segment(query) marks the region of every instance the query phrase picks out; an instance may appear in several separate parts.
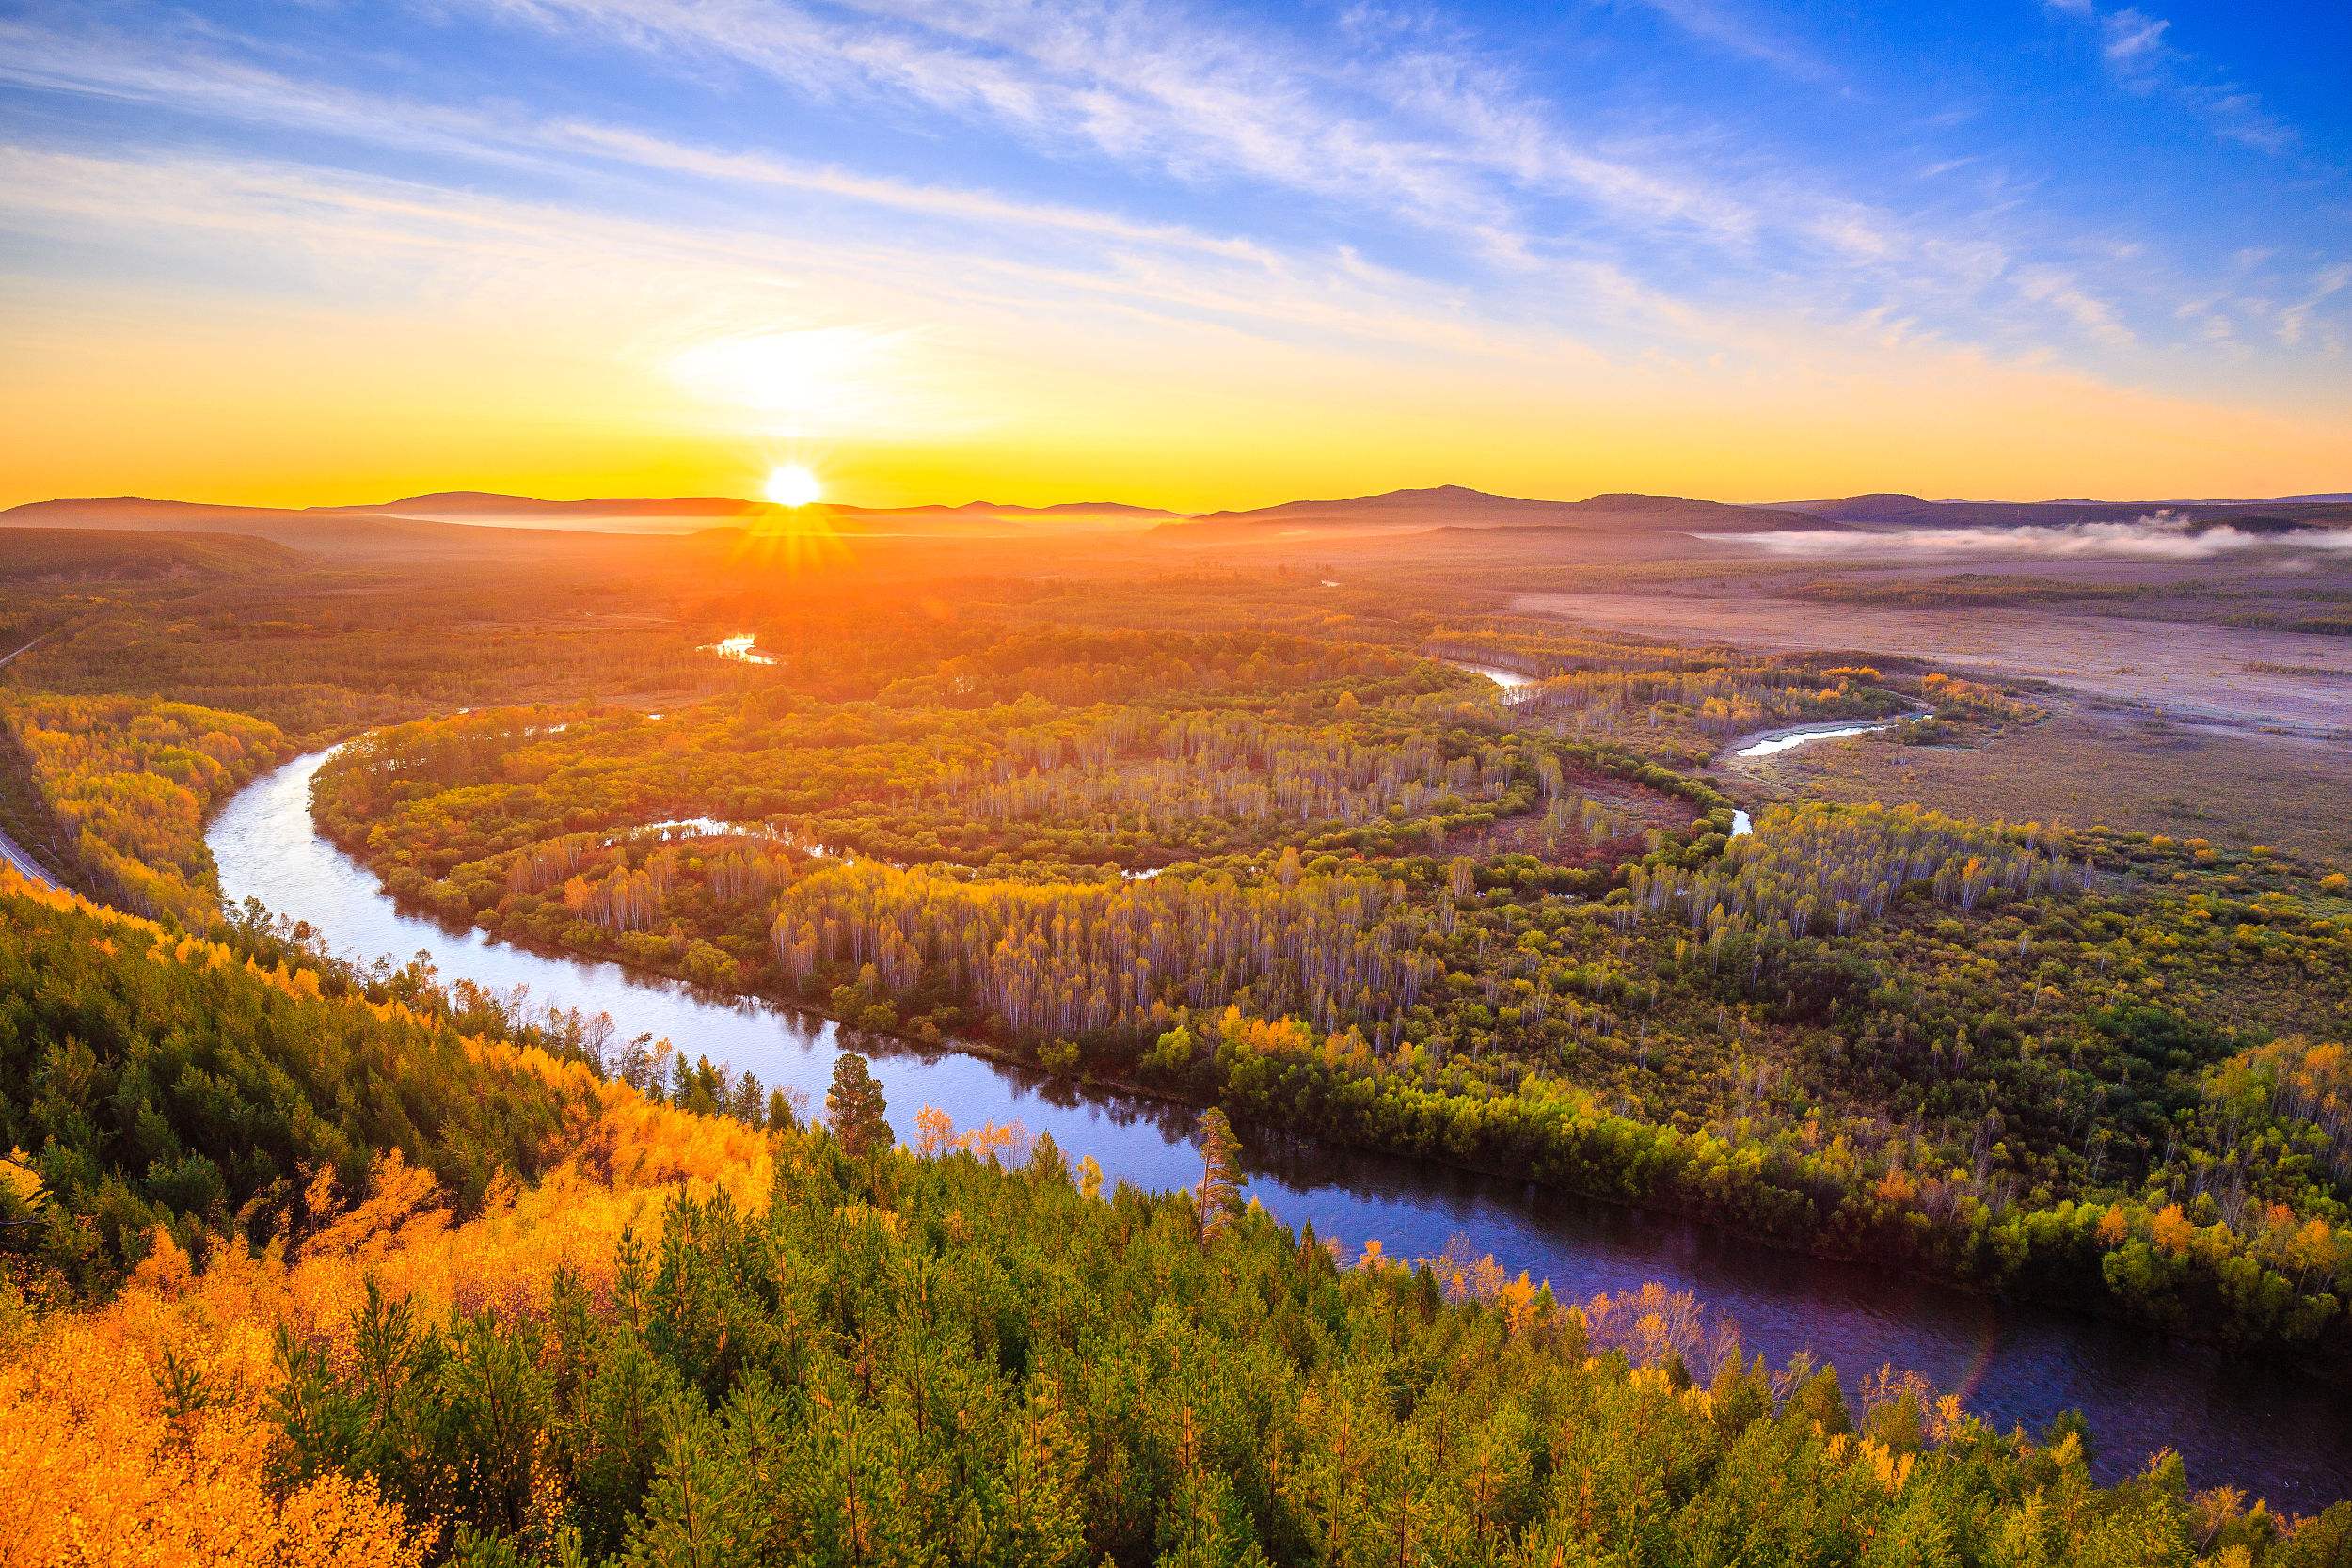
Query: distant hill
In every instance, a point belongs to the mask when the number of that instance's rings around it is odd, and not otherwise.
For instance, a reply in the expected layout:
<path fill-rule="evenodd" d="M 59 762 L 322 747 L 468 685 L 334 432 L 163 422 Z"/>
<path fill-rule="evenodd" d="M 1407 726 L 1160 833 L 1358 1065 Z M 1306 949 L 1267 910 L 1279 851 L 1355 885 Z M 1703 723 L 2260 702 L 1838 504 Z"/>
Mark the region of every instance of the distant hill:
<path fill-rule="evenodd" d="M 1191 515 L 1122 502 L 1063 502 L 1037 507 L 987 501 L 887 508 L 818 505 L 805 516 L 849 536 L 971 538 L 1071 537 L 1152 531 L 1156 541 L 1175 544 L 1463 531 L 1599 536 L 1752 533 L 1797 531 L 2044 526 L 2134 520 L 2160 512 L 2261 531 L 2352 527 L 2352 499 L 2335 494 L 2253 500 L 1935 500 L 1899 492 L 1761 505 L 1737 505 L 1675 496 L 1607 492 L 1579 501 L 1511 497 L 1449 484 Z M 754 528 L 788 514 L 767 503 L 725 497 L 606 497 L 566 500 L 463 490 L 427 493 L 378 503 L 281 509 L 121 497 L 59 499 L 0 511 L 0 529 L 38 528 L 245 535 L 345 557 L 471 556 L 494 549 L 537 547 L 513 535 L 674 535 Z"/>
<path fill-rule="evenodd" d="M 412 496 L 378 504 L 310 509 L 343 515 L 386 515 L 437 517 L 649 517 L 737 518 L 763 515 L 777 510 L 770 503 L 725 497 L 618 497 L 561 500 L 490 492 L 449 491 Z M 1017 517 L 1115 516 L 1149 519 L 1171 519 L 1184 514 L 1116 502 L 1065 502 L 1038 507 L 977 500 L 962 503 L 876 508 L 825 504 L 821 509 L 830 515 L 858 517 L 905 517 L 944 515 Z"/>
<path fill-rule="evenodd" d="M 128 496 L 65 499 L 25 503 L 0 512 L 0 525 L 233 532 L 244 533 L 311 514 L 285 509 L 192 502 Z"/>
<path fill-rule="evenodd" d="M 133 497 L 65 498 L 0 510 L 0 529 L 40 528 L 117 531 L 226 534 L 260 538 L 297 549 L 348 556 L 384 557 L 408 555 L 460 546 L 452 525 L 364 515 L 344 515 L 329 510 L 298 510 L 206 504 Z"/>
<path fill-rule="evenodd" d="M 409 496 L 388 501 L 292 509 L 220 505 L 132 497 L 59 499 L 0 511 L 0 527 L 31 525 L 137 530 L 204 530 L 262 535 L 307 545 L 353 546 L 366 541 L 424 543 L 413 527 L 441 525 L 623 534 L 685 534 L 714 528 L 744 528 L 780 512 L 769 503 L 726 497 L 618 497 L 558 499 L 481 491 L 444 491 Z M 954 505 L 877 508 L 818 506 L 812 513 L 843 532 L 984 534 L 1137 529 L 1184 515 L 1119 502 L 1066 502 L 1039 507 L 976 501 Z"/>
<path fill-rule="evenodd" d="M 131 497 L 63 499 L 24 504 L 0 512 L 0 552 L 12 548 L 14 531 L 30 529 L 61 529 L 125 533 L 205 533 L 262 539 L 308 554 L 353 564 L 537 556 L 549 551 L 578 552 L 602 542 L 610 546 L 627 545 L 626 531 L 599 529 L 549 516 L 524 527 L 481 527 L 482 519 L 467 522 L 354 509 L 287 509 L 204 504 Z M 694 520 L 687 531 L 707 525 Z"/>
<path fill-rule="evenodd" d="M 8 548 L 0 554 L 0 582 L 14 584 L 106 579 L 232 577 L 251 574 L 297 562 L 300 553 L 276 541 L 230 533 L 174 533 L 102 529 L 20 527 L 8 534 Z"/>
<path fill-rule="evenodd" d="M 1040 507 L 977 501 L 959 504 L 891 508 L 827 507 L 822 509 L 843 531 L 881 534 L 914 532 L 974 535 L 1068 534 L 1133 531 L 1184 517 L 1185 514 L 1113 502 L 1067 502 Z"/>
<path fill-rule="evenodd" d="M 1837 526 L 1815 515 L 1667 496 L 1609 493 L 1576 501 L 1505 497 L 1457 485 L 1446 485 L 1337 499 L 1295 501 L 1258 509 L 1211 513 L 1161 529 L 1163 537 L 1230 537 L 1255 533 L 1320 531 L 1338 532 L 1418 531 L 1438 529 L 1541 530 L 1590 532 L 1769 531 Z"/>
<path fill-rule="evenodd" d="M 1037 507 L 975 500 L 953 508 L 929 507 L 892 509 L 848 509 L 879 515 L 900 512 L 949 510 L 965 513 L 981 513 L 1002 516 L 1055 517 L 1059 516 L 1112 516 L 1140 519 L 1170 519 L 1190 515 L 1168 510 L 1116 502 L 1064 502 Z"/>
<path fill-rule="evenodd" d="M 593 518 L 619 516 L 736 517 L 764 510 L 759 504 L 738 499 L 715 497 L 657 498 L 602 498 L 564 500 L 479 491 L 444 491 L 412 496 L 378 504 L 309 509 L 341 515 L 385 515 L 443 520 L 466 518 L 498 519 L 526 517 Z"/>

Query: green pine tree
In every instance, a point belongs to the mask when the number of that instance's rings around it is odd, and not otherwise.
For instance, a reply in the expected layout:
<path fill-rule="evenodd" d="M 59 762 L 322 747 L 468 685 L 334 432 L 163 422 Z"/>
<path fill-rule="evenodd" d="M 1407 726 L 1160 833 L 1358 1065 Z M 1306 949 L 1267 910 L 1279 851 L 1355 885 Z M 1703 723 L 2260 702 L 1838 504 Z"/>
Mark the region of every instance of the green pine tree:
<path fill-rule="evenodd" d="M 1222 1233 L 1241 1212 L 1239 1159 L 1241 1147 L 1223 1110 L 1213 1106 L 1203 1113 L 1198 1126 L 1204 1171 L 1196 1193 L 1204 1233 L 1213 1236 Z"/>
<path fill-rule="evenodd" d="M 858 1053 L 845 1052 L 836 1061 L 826 1101 L 829 1126 L 847 1152 L 853 1158 L 891 1146 L 894 1134 L 885 1118 L 886 1102 L 880 1085 L 871 1075 L 867 1060 Z"/>

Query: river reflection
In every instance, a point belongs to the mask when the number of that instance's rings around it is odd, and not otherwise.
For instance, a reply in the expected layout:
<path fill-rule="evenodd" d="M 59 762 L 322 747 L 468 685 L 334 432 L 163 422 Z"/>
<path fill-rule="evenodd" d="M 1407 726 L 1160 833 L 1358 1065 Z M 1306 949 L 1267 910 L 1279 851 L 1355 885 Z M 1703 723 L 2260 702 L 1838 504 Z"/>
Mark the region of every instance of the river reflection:
<path fill-rule="evenodd" d="M 723 657 L 758 666 L 772 666 L 777 662 L 775 658 L 758 650 L 755 634 L 739 634 L 723 638 L 701 650 L 714 653 Z"/>
<path fill-rule="evenodd" d="M 1501 666 L 1449 659 L 1441 661 L 1454 668 L 1484 677 L 1502 689 L 1502 700 L 1506 703 L 1516 703 L 1533 695 L 1538 677 Z"/>
<path fill-rule="evenodd" d="M 1825 722 L 1797 726 L 1770 732 L 1755 737 L 1732 752 L 1736 758 L 1750 759 L 1770 756 L 1817 742 L 1851 737 L 1890 730 L 1932 715 L 1921 713 L 1890 720 L 1847 723 Z"/>
<path fill-rule="evenodd" d="M 1740 1323 L 1748 1347 L 1776 1365 L 1802 1350 L 1838 1367 L 1851 1386 L 1882 1365 L 1917 1371 L 1994 1423 L 2038 1426 L 2070 1406 L 2090 1416 L 2096 1469 L 2108 1478 L 2135 1470 L 2157 1448 L 2179 1449 L 2196 1485 L 2237 1484 L 2282 1507 L 2310 1513 L 2352 1490 L 2352 1424 L 2330 1393 L 2260 1365 L 2226 1364 L 2205 1352 L 2166 1349 L 2141 1332 L 2018 1307 L 1756 1246 L 1692 1223 L 1582 1201 L 1518 1183 L 1245 1130 L 1249 1195 L 1283 1222 L 1337 1241 L 1350 1257 L 1375 1238 L 1391 1257 L 1434 1256 L 1454 1240 L 1549 1282 L 1565 1299 L 1661 1280 Z M 464 977 L 501 992 L 524 986 L 534 1003 L 611 1014 L 622 1039 L 645 1032 L 820 1104 L 842 1037 L 826 1020 L 629 974 L 612 964 L 541 954 L 399 911 L 368 871 L 315 833 L 307 806 L 321 752 L 265 774 L 230 800 L 207 835 L 230 903 L 257 896 L 277 915 L 310 923 L 341 953 L 366 958 L 430 951 L 445 980 Z M 1091 1156 L 1110 1179 L 1165 1191 L 1198 1180 L 1190 1109 L 1149 1098 L 1092 1091 L 964 1053 L 863 1037 L 899 1138 L 912 1141 L 917 1110 L 936 1105 L 961 1126 L 1019 1121 L 1030 1133 L 1050 1132 L 1072 1163 Z"/>

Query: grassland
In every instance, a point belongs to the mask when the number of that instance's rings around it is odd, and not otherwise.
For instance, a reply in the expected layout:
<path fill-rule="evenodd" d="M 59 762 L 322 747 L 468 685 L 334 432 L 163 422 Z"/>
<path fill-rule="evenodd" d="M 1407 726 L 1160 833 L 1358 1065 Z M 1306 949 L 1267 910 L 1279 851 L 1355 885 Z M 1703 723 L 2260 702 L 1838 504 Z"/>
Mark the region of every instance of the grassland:
<path fill-rule="evenodd" d="M 1876 736 L 1822 744 L 1740 764 L 1740 772 L 1790 795 L 1851 801 L 1879 800 L 1931 805 L 1973 817 L 2009 816 L 2272 846 L 2334 867 L 2352 864 L 2352 800 L 2342 750 L 2309 740 L 2211 734 L 2142 714 L 2121 713 L 2070 701 L 2056 707 L 2048 720 L 1968 746 L 1907 746 Z"/>

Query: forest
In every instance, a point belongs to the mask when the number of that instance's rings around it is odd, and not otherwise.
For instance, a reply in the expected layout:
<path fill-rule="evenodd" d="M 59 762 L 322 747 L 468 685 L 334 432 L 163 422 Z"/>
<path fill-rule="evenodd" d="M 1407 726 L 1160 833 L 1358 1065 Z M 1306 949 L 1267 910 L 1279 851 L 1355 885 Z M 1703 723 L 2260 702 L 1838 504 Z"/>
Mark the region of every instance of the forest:
<path fill-rule="evenodd" d="M 1118 682 L 1115 639 L 1027 631 L 958 656 L 954 684 L 901 679 L 873 698 L 813 701 L 786 677 L 675 711 L 495 710 L 375 732 L 321 772 L 317 819 L 401 895 L 459 923 L 816 1007 L 865 1029 L 990 1042 L 1053 1070 L 1218 1103 L 1263 1124 L 1692 1213 L 1773 1242 L 2295 1353 L 2340 1375 L 2352 1365 L 2352 1232 L 2340 1098 L 2265 1094 L 2272 1050 L 2322 1050 L 2352 1029 L 2352 911 L 2340 876 L 2276 853 L 2105 829 L 1959 819 L 1931 810 L 1802 801 L 1759 807 L 1742 834 L 1712 776 L 1677 764 L 1719 701 L 1732 724 L 1933 711 L 1941 743 L 2035 721 L 2035 705 L 1940 671 L 1835 665 L 1524 631 L 1449 626 L 1421 652 L 1239 633 L 1151 641 L 1203 673 Z M 1001 693 L 1037 666 L 1096 670 L 1063 704 Z M 1649 697 L 1656 724 L 1623 723 L 1628 689 L 1587 673 L 1673 669 Z M 1504 699 L 1435 653 L 1507 661 L 1537 681 Z"/>
<path fill-rule="evenodd" d="M 2248 842 L 1781 796 L 1717 765 L 1734 739 L 1773 725 L 1932 713 L 1865 746 L 1990 747 L 2043 722 L 2042 697 L 1894 657 L 1686 647 L 1484 612 L 1427 578 L 1336 590 L 1212 572 L 1111 584 L 1000 577 L 710 586 L 656 575 L 628 603 L 557 568 L 495 590 L 462 572 L 415 598 L 405 635 L 373 570 L 297 583 L 240 563 L 233 594 L 178 569 L 9 611 L 41 644 L 0 676 L 7 830 L 116 913 L 10 885 L 0 1017 L 7 1399 L 73 1441 L 7 1450 L 36 1499 L 0 1535 L 53 1544 L 67 1517 L 209 1520 L 198 1555 L 275 1560 L 898 1560 L 916 1539 L 974 1560 L 2333 1562 L 2352 1517 L 2296 1524 L 2232 1494 L 2193 1494 L 2173 1461 L 2102 1488 L 2080 1430 L 1994 1433 L 1928 1389 L 1743 1362 L 1687 1297 L 1559 1302 L 1495 1259 L 1344 1257 L 1226 1203 L 1216 1163 L 1195 1194 L 1152 1198 L 930 1108 L 914 1148 L 882 1147 L 870 1080 L 813 1107 L 734 1071 L 390 960 L 353 969 L 260 910 L 222 911 L 201 833 L 228 793 L 294 751 L 342 743 L 316 781 L 314 820 L 410 906 L 511 939 L 821 1011 L 869 1036 L 973 1050 L 1297 1134 L 1692 1216 L 1760 1243 L 2127 1319 L 2340 1379 L 2352 1368 L 2352 888 L 2340 869 Z M 738 634 L 773 664 L 714 657 Z"/>
<path fill-rule="evenodd" d="M 113 1112 L 59 1139 L 72 1112 L 54 1105 L 43 1149 L 0 1164 L 0 1563 L 89 1560 L 134 1540 L 151 1560 L 258 1563 L 1169 1562 L 1866 1563 L 2315 1568 L 2352 1551 L 2352 1502 L 2297 1520 L 2227 1490 L 2195 1492 L 2170 1454 L 2112 1486 L 2092 1481 L 2080 1426 L 2000 1433 L 1915 1379 L 1872 1378 L 1850 1400 L 1829 1367 L 1765 1364 L 1691 1300 L 1655 1291 L 1569 1303 L 1488 1259 L 1343 1260 L 1237 1202 L 1222 1118 L 1204 1117 L 1200 1186 L 1153 1197 L 1072 1168 L 1047 1139 L 1022 1150 L 928 1114 L 923 1151 L 874 1135 L 883 1108 L 857 1056 L 843 1056 L 822 1117 L 708 1115 L 597 1076 L 580 1051 L 421 983 L 323 966 L 251 926 L 209 942 L 0 876 L 8 949 L 40 956 L 0 970 L 0 1011 L 15 1032 L 0 1069 L 9 1103 L 36 1103 L 70 1071 L 106 1077 Z M 135 1174 L 157 1136 L 233 1172 L 247 1130 L 300 1128 L 268 1186 L 292 1200 L 238 1211 Z M 103 1280 L 56 1240 L 103 1212 L 122 1221 Z M 321 1065 L 363 1059 L 370 1094 L 338 1097 Z"/>
<path fill-rule="evenodd" d="M 186 704 L 118 697 L 0 696 L 0 756 L 15 762 L 16 807 L 8 820 L 21 841 L 40 847 L 72 879 L 135 912 L 171 917 L 199 931 L 215 917 L 221 897 L 202 835 L 209 810 L 289 751 L 289 742 L 274 724 L 246 715 Z"/>

